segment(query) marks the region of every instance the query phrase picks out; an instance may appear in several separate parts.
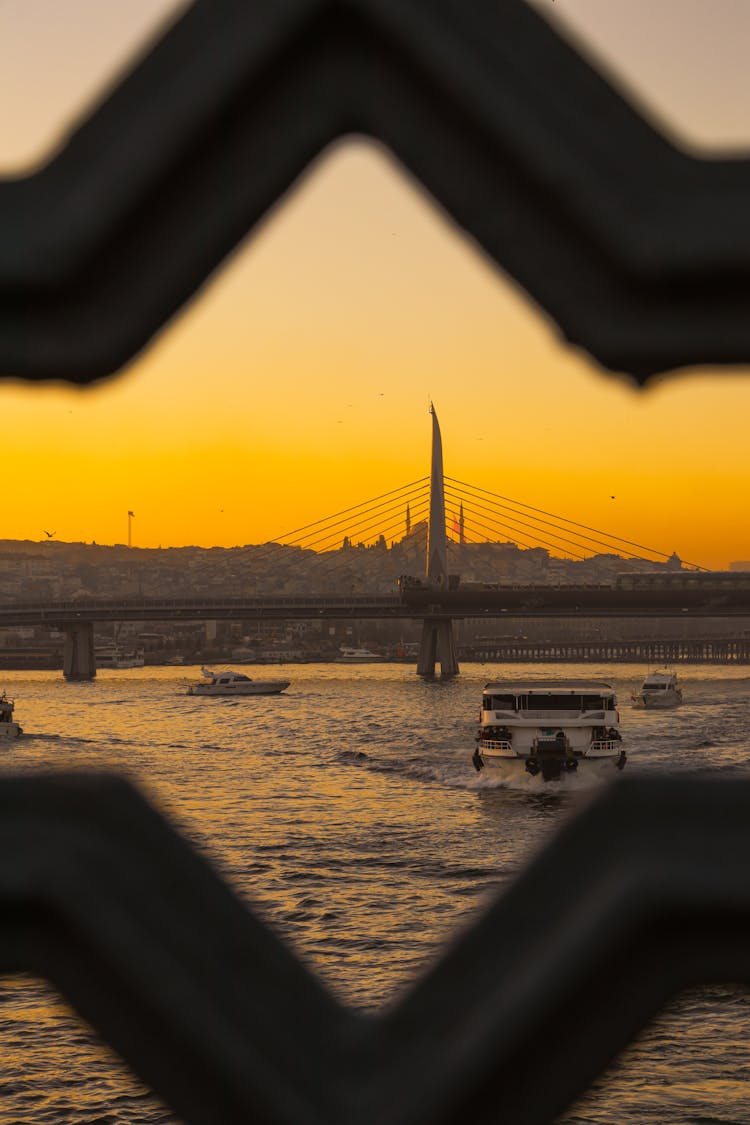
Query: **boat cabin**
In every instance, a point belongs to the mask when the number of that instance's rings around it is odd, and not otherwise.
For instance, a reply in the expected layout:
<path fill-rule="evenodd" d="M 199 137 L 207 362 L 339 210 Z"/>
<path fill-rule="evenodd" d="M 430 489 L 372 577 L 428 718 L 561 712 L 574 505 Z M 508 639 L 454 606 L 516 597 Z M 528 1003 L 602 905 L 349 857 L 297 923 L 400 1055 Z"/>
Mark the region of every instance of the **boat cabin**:
<path fill-rule="evenodd" d="M 220 674 L 213 676 L 210 682 L 217 685 L 224 685 L 242 682 L 248 683 L 252 682 L 250 677 L 241 673 L 232 672 Z"/>
<path fill-rule="evenodd" d="M 495 682 L 489 683 L 484 687 L 482 705 L 483 721 L 487 722 L 528 718 L 532 719 L 545 718 L 560 721 L 564 718 L 582 717 L 603 722 L 616 721 L 617 700 L 614 690 L 609 684 L 592 681 L 533 681 L 526 683 L 509 683 Z"/>
<path fill-rule="evenodd" d="M 677 688 L 677 676 L 673 673 L 651 673 L 644 682 L 642 686 L 642 691 L 659 691 L 673 689 Z"/>

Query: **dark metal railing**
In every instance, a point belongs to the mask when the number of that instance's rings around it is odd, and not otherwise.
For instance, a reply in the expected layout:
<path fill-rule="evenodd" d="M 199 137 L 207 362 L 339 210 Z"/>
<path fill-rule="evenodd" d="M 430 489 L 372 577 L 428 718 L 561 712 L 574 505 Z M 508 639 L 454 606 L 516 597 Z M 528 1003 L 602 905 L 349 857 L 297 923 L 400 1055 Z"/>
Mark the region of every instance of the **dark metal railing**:
<path fill-rule="evenodd" d="M 0 372 L 8 376 L 88 382 L 120 368 L 158 332 L 324 146 L 344 135 L 361 131 L 386 143 L 464 229 L 549 312 L 565 336 L 605 365 L 644 380 L 662 368 L 750 361 L 750 161 L 698 158 L 680 151 L 648 124 L 561 38 L 520 0 L 470 4 L 449 0 L 199 0 L 39 173 L 0 183 Z M 7 973 L 28 969 L 48 977 L 188 1125 L 243 1122 L 376 1123 L 545 1122 L 571 1101 L 675 990 L 704 980 L 750 981 L 750 791 L 747 781 L 623 780 L 578 819 L 396 1009 L 372 1020 L 341 1009 L 143 800 L 121 781 L 58 777 L 0 781 L 0 968 Z"/>
<path fill-rule="evenodd" d="M 750 161 L 696 158 L 678 149 L 641 117 L 584 59 L 521 0 L 466 5 L 460 0 L 198 0 L 73 136 L 48 166 L 27 178 L 0 182 L 0 371 L 10 375 L 86 382 L 114 371 L 132 357 L 185 302 L 322 148 L 343 135 L 362 132 L 382 141 L 421 179 L 456 221 L 549 312 L 569 340 L 584 347 L 603 364 L 643 380 L 656 371 L 690 364 L 747 362 L 750 352 L 750 227 L 745 210 L 750 187 Z"/>
<path fill-rule="evenodd" d="M 397 1006 L 376 1017 L 356 1014 L 339 1005 L 202 860 L 127 783 L 109 778 L 61 775 L 0 780 L 0 971 L 38 973 L 48 978 L 146 1083 L 174 1108 L 186 1125 L 226 1125 L 257 1120 L 285 1125 L 376 1125 L 450 1125 L 501 1121 L 524 1125 L 549 1121 L 580 1093 L 642 1026 L 680 989 L 708 979 L 750 984 L 750 783 L 709 778 L 644 780 L 623 778 L 575 820 Z"/>

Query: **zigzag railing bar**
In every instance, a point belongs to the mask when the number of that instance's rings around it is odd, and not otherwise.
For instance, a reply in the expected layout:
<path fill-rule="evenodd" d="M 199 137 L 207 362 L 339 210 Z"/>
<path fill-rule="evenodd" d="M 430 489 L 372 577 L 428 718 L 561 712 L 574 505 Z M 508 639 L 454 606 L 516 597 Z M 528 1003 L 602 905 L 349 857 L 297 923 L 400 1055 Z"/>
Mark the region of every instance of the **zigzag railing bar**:
<path fill-rule="evenodd" d="M 331 1087 L 320 1078 L 340 1066 L 349 1042 L 357 1042 L 358 1018 L 340 1008 L 275 937 L 246 910 L 210 869 L 127 783 L 112 778 L 59 774 L 45 777 L 3 779 L 0 783 L 0 972 L 32 971 L 49 979 L 144 1081 L 177 1111 L 186 1125 L 223 1125 L 227 1123 L 323 1123 L 337 1118 L 335 1108 L 328 1104 Z"/>
<path fill-rule="evenodd" d="M 707 980 L 750 982 L 750 782 L 707 778 L 621 781 L 567 826 L 513 886 L 396 1007 L 377 1018 L 354 1015 L 339 1006 L 128 784 L 114 779 L 61 775 L 0 780 L 0 972 L 39 972 L 52 981 L 137 1073 L 180 1114 L 186 1125 L 221 1125 L 251 1121 L 288 1124 L 457 1125 L 467 1121 L 541 1125 L 566 1107 L 675 990 Z"/>
<path fill-rule="evenodd" d="M 645 377 L 653 371 L 695 362 L 748 362 L 750 330 L 745 313 L 750 292 L 750 232 L 744 213 L 750 178 L 749 161 L 702 161 L 682 154 L 646 124 L 581 58 L 520 0 L 470 7 L 453 0 L 256 1 L 200 0 L 72 138 L 67 148 L 36 176 L 0 185 L 0 369 L 7 374 L 86 381 L 113 371 L 133 356 L 197 288 L 318 152 L 334 138 L 357 129 L 381 139 L 427 184 L 453 217 L 551 313 L 569 339 L 589 349 L 602 363 Z"/>
<path fill-rule="evenodd" d="M 380 1030 L 399 1064 L 388 1077 L 407 1102 L 398 1122 L 511 1122 L 515 1125 L 542 1125 L 564 1110 L 677 991 L 711 980 L 750 986 L 750 784 L 696 775 L 679 779 L 622 779 L 562 831 L 477 925 L 463 936 L 389 1016 Z"/>
<path fill-rule="evenodd" d="M 464 229 L 548 312 L 569 342 L 581 346 L 608 369 L 630 372 L 641 383 L 657 372 L 690 364 L 748 362 L 750 333 L 743 321 L 750 293 L 750 271 L 737 267 L 734 252 L 721 264 L 704 260 L 679 274 L 686 252 L 673 260 L 659 250 L 659 240 L 633 221 L 638 199 L 629 208 L 620 194 L 613 198 L 613 211 L 622 203 L 624 213 L 612 224 L 635 246 L 642 246 L 641 262 L 625 261 L 619 246 L 609 245 L 576 212 L 573 187 L 553 157 L 540 167 L 519 156 L 520 129 L 499 131 L 488 112 L 481 120 L 464 106 L 455 91 L 435 82 L 432 73 L 418 82 L 399 74 L 392 64 L 390 79 L 382 84 L 385 94 L 372 111 L 382 114 L 378 124 L 367 129 L 386 143 Z M 649 164 L 646 151 L 633 139 L 624 147 L 633 162 L 631 178 L 638 178 L 638 169 Z M 726 202 L 742 243 L 746 222 L 735 191 Z M 591 140 L 612 130 L 617 138 L 619 121 L 611 121 L 604 107 L 598 107 L 599 129 L 593 129 Z M 614 192 L 585 162 L 591 181 L 588 194 Z M 684 216 L 675 181 L 662 206 Z M 644 183 L 641 191 L 660 197 L 657 175 L 654 183 Z M 706 211 L 722 194 L 705 191 Z M 688 222 L 681 231 L 686 245 L 694 241 Z M 556 97 L 563 100 L 567 88 L 561 74 Z M 576 138 L 562 135 L 577 152 Z M 547 81 L 555 87 L 554 69 Z M 595 112 L 578 104 L 582 114 Z"/>
<path fill-rule="evenodd" d="M 395 0 L 360 0 L 361 6 L 396 34 L 415 62 L 438 79 L 446 95 L 492 137 L 492 144 L 505 146 L 516 162 L 565 206 L 583 233 L 636 278 L 668 279 L 678 285 L 690 284 L 692 274 L 746 268 L 750 247 L 750 226 L 742 225 L 736 244 L 727 215 L 713 206 L 719 199 L 738 217 L 750 179 L 750 160 L 734 158 L 697 158 L 680 149 L 643 116 L 597 70 L 522 0 L 481 0 L 467 9 L 455 0 L 413 0 L 408 5 Z M 690 222 L 701 228 L 691 233 Z"/>
<path fill-rule="evenodd" d="M 231 0 L 197 0 L 71 134 L 65 145 L 49 164 L 27 178 L 0 181 L 3 223 L 0 247 L 0 290 L 10 286 L 33 290 L 49 288 L 77 273 L 107 239 L 150 199 L 156 205 L 155 192 L 202 145 L 209 144 L 252 81 L 274 72 L 285 51 L 293 63 L 296 38 L 304 32 L 309 14 L 320 7 L 320 0 L 276 0 L 272 5 L 256 0 L 242 6 Z"/>
<path fill-rule="evenodd" d="M 83 173 L 74 159 L 54 178 L 54 194 L 92 212 L 93 238 L 53 247 L 52 263 L 64 261 L 58 277 L 49 273 L 43 240 L 37 240 L 35 257 L 27 264 L 28 279 L 19 287 L 0 287 L 0 371 L 34 377 L 61 377 L 84 383 L 115 371 L 134 356 L 195 293 L 226 256 L 285 191 L 302 169 L 342 130 L 331 102 L 329 84 L 342 86 L 338 61 L 341 56 L 305 24 L 287 30 L 284 55 L 274 41 L 259 61 L 253 50 L 223 77 L 231 42 L 253 42 L 253 25 L 240 8 L 216 27 L 210 4 L 200 3 L 184 17 L 203 15 L 171 51 L 170 66 L 163 66 L 158 47 L 145 63 L 150 81 L 139 83 L 141 68 L 122 87 L 125 109 L 111 115 L 109 102 L 83 127 L 85 152 L 120 146 L 125 154 L 114 170 L 107 164 L 100 188 L 102 202 L 79 181 Z M 196 120 L 182 120 L 182 82 L 201 61 L 219 88 L 208 111 Z M 166 155 L 154 159 L 144 152 L 137 125 L 157 101 L 163 108 L 147 138 L 152 149 L 164 146 Z M 67 221 L 67 209 L 51 206 L 57 218 L 55 231 Z M 132 125 L 123 138 L 116 131 L 130 113 Z M 270 23 L 286 27 L 283 9 Z M 214 8 L 234 8 L 230 0 L 218 0 Z M 112 209 L 107 201 L 114 193 L 118 207 Z M 288 4 L 297 10 L 315 5 Z M 167 37 L 178 36 L 179 23 Z M 119 173 L 116 191 L 111 181 Z M 179 144 L 171 136 L 176 127 Z"/>

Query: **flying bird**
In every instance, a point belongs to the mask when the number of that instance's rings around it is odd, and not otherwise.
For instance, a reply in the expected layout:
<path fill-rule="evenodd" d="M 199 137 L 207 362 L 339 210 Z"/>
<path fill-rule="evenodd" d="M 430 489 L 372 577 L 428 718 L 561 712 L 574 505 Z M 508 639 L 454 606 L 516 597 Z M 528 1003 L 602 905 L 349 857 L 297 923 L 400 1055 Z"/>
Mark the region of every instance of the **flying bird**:
<path fill-rule="evenodd" d="M 44 529 L 43 528 L 45 535 L 49 538 L 47 539 L 51 539 L 56 533 L 55 531 L 48 531 Z"/>

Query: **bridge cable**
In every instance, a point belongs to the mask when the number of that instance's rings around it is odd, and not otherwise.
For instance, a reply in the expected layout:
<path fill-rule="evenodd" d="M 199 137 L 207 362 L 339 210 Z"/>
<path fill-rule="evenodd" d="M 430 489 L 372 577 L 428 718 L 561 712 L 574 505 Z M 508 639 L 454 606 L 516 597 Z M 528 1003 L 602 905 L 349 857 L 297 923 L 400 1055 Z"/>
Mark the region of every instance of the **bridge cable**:
<path fill-rule="evenodd" d="M 430 481 L 428 476 L 422 478 L 379 495 L 369 500 L 365 501 L 303 526 L 286 533 L 276 538 L 274 542 L 284 543 L 291 545 L 288 540 L 306 530 L 313 528 L 351 512 L 385 498 Z"/>
<path fill-rule="evenodd" d="M 544 515 L 550 516 L 556 520 L 600 534 L 606 535 L 609 539 L 667 558 L 672 557 L 667 553 L 629 540 L 619 536 L 610 534 L 589 526 L 523 503 L 494 492 L 460 481 L 455 478 L 445 477 L 444 479 L 458 485 L 462 485 L 477 492 L 482 493 Z M 682 560 L 688 565 L 700 570 L 708 569 L 697 564 Z"/>
<path fill-rule="evenodd" d="M 403 527 L 404 519 L 402 506 L 403 500 L 399 499 L 398 503 L 392 504 L 388 507 L 378 506 L 383 509 L 378 512 L 377 507 L 362 513 L 359 521 L 343 523 L 342 527 L 336 529 L 334 525 L 329 525 L 330 528 L 321 529 L 326 532 L 306 544 L 308 549 L 316 549 L 321 548 L 330 540 L 335 539 L 339 540 L 343 535 L 350 539 L 357 535 L 361 536 L 375 528 L 380 530 L 375 534 L 385 534 L 383 527 L 383 521 L 398 513 L 398 517 L 387 524 L 388 532 L 399 527 Z M 422 504 L 419 510 L 420 515 L 427 510 L 427 501 L 416 495 L 413 502 Z"/>
<path fill-rule="evenodd" d="M 613 552 L 614 544 L 604 539 L 600 539 L 579 533 L 573 540 L 560 533 L 570 529 L 555 524 L 548 520 L 535 519 L 533 524 L 519 517 L 527 514 L 523 512 L 518 512 L 514 509 L 510 509 L 507 505 L 497 505 L 490 507 L 482 503 L 482 498 L 476 498 L 473 494 L 464 492 L 455 494 L 462 500 L 467 497 L 471 499 L 472 505 L 486 512 L 497 513 L 499 509 L 507 510 L 517 518 L 515 522 L 542 532 L 542 528 L 537 525 L 544 525 L 555 529 L 556 534 L 547 533 L 553 539 L 559 539 L 565 542 L 573 543 L 580 548 L 588 551 L 593 555 L 592 549 L 586 547 L 582 540 L 602 546 Z M 452 491 L 450 494 L 455 505 L 455 498 Z M 638 555 L 646 561 L 654 561 Z M 498 519 L 502 519 L 502 515 L 498 515 Z"/>

